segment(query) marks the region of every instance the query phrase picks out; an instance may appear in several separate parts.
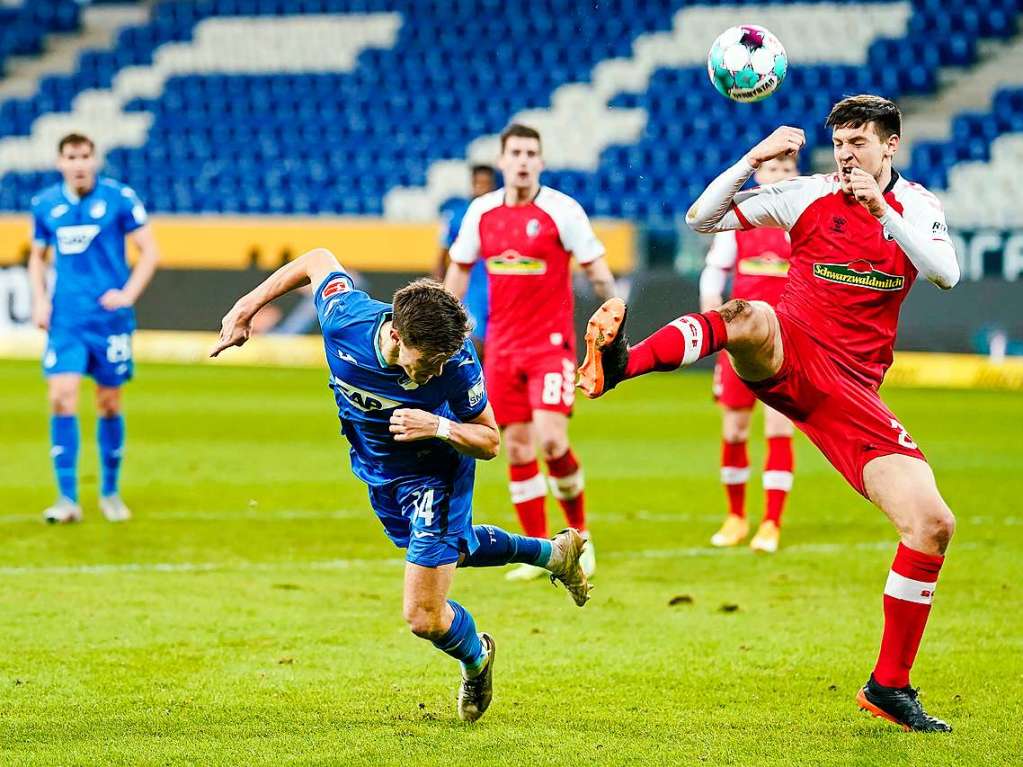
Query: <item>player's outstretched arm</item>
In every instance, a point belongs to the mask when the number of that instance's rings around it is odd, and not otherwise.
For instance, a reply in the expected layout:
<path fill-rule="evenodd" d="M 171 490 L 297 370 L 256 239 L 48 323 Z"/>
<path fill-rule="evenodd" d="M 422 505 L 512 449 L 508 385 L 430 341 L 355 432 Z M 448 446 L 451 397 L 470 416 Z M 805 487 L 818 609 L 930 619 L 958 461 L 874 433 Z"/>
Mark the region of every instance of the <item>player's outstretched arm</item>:
<path fill-rule="evenodd" d="M 467 291 L 470 277 L 471 265 L 466 265 L 451 261 L 448 265 L 443 284 L 445 288 L 460 300 L 464 299 L 465 295 Z"/>
<path fill-rule="evenodd" d="M 596 294 L 602 301 L 616 296 L 616 286 L 614 277 L 604 257 L 602 256 L 581 265 Z"/>
<path fill-rule="evenodd" d="M 746 182 L 762 163 L 775 158 L 795 155 L 805 143 L 805 135 L 801 129 L 787 126 L 782 126 L 756 145 L 737 163 L 726 170 L 713 181 L 687 211 L 686 220 L 690 227 L 701 234 L 742 228 L 742 223 L 737 215 L 731 208 L 735 197 Z"/>
<path fill-rule="evenodd" d="M 488 403 L 483 412 L 471 421 L 459 423 L 426 411 L 417 409 L 401 408 L 395 410 L 391 417 L 389 428 L 396 442 L 407 442 L 428 439 L 443 439 L 461 453 L 480 460 L 490 460 L 498 456 L 500 445 L 500 433 L 491 407 Z"/>
<path fill-rule="evenodd" d="M 278 269 L 252 291 L 240 298 L 223 318 L 219 339 L 210 356 L 215 357 L 226 348 L 243 345 L 251 335 L 251 323 L 254 316 L 264 305 L 289 292 L 308 283 L 317 286 L 330 274 L 343 268 L 330 250 L 317 247 Z"/>

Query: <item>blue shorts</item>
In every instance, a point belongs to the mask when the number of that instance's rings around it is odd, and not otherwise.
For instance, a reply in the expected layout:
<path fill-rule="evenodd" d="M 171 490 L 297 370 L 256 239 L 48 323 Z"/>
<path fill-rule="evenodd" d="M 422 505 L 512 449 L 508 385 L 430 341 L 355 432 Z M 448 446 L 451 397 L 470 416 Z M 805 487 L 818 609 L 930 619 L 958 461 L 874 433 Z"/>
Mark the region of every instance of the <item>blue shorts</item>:
<path fill-rule="evenodd" d="M 46 349 L 43 358 L 43 371 L 46 376 L 64 373 L 73 373 L 89 375 L 101 386 L 118 387 L 130 380 L 133 376 L 132 339 L 133 323 L 119 319 L 111 322 L 87 323 L 75 328 L 59 327 L 50 330 Z"/>
<path fill-rule="evenodd" d="M 388 536 L 397 547 L 407 549 L 406 561 L 425 567 L 434 567 L 457 562 L 461 554 L 471 554 L 479 545 L 472 525 L 471 504 L 474 480 L 474 462 L 464 462 L 468 465 L 453 480 L 433 477 L 419 477 L 368 488 L 370 501 Z"/>

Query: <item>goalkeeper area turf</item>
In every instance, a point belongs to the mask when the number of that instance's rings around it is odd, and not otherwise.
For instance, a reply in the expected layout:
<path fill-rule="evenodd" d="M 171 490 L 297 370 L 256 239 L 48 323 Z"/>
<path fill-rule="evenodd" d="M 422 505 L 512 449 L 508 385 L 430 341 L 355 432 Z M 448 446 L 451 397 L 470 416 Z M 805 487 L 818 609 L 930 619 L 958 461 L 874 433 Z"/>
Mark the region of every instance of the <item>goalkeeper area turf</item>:
<path fill-rule="evenodd" d="M 951 736 L 907 734 L 858 710 L 853 697 L 873 667 L 881 632 L 881 595 L 898 539 L 888 521 L 850 488 L 801 435 L 796 438 L 795 486 L 783 521 L 782 550 L 775 556 L 709 548 L 725 507 L 718 476 L 720 419 L 703 372 L 649 376 L 595 401 L 580 401 L 570 431 L 584 470 L 598 565 L 592 601 L 581 611 L 547 581 L 507 584 L 503 569 L 459 571 L 452 594 L 500 645 L 493 706 L 476 725 L 461 724 L 455 712 L 458 665 L 408 631 L 401 617 L 402 555 L 385 537 L 360 483 L 351 476 L 325 371 L 144 365 L 126 392 L 127 442 L 121 492 L 136 517 L 126 524 L 107 524 L 96 507 L 98 471 L 91 383 L 82 387 L 80 476 L 84 523 L 47 528 L 40 513 L 54 499 L 44 382 L 35 363 L 2 362 L 0 366 L 0 764 L 7 765 L 524 765 L 997 765 L 1018 763 L 1023 737 L 1023 396 L 1009 392 L 889 390 L 884 397 L 929 458 L 958 523 L 913 676 L 928 711 L 954 725 Z M 479 466 L 474 517 L 516 530 L 503 456 Z M 764 452 L 758 417 L 751 443 L 750 517 L 756 525 L 763 510 L 758 471 Z M 547 499 L 552 532 L 563 526 L 560 508 Z"/>

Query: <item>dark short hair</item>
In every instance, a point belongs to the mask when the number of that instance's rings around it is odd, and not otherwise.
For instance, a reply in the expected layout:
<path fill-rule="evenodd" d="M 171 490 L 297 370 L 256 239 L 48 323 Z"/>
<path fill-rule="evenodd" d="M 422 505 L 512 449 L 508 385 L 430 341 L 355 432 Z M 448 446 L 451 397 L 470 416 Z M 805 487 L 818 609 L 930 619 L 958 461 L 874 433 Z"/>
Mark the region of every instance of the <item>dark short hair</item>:
<path fill-rule="evenodd" d="M 471 176 L 474 177 L 479 174 L 486 174 L 496 179 L 496 171 L 494 167 L 488 164 L 475 164 L 471 166 Z"/>
<path fill-rule="evenodd" d="M 465 309 L 455 296 L 436 281 L 423 277 L 398 290 L 393 297 L 392 326 L 406 346 L 418 350 L 425 355 L 450 357 L 460 349 L 469 331 L 469 320 Z"/>
<path fill-rule="evenodd" d="M 898 106 L 892 101 L 883 97 L 866 94 L 847 97 L 835 104 L 826 121 L 826 126 L 834 128 L 858 128 L 870 123 L 874 124 L 875 129 L 883 142 L 893 135 L 901 135 L 901 112 Z"/>
<path fill-rule="evenodd" d="M 503 152 L 508 139 L 512 137 L 530 138 L 542 143 L 540 133 L 535 129 L 519 123 L 512 123 L 504 129 L 500 135 L 500 143 L 501 151 Z"/>
<path fill-rule="evenodd" d="M 61 138 L 58 145 L 58 154 L 62 154 L 64 147 L 69 146 L 88 145 L 91 150 L 95 151 L 95 144 L 89 137 L 83 134 L 75 133 L 70 133 Z"/>

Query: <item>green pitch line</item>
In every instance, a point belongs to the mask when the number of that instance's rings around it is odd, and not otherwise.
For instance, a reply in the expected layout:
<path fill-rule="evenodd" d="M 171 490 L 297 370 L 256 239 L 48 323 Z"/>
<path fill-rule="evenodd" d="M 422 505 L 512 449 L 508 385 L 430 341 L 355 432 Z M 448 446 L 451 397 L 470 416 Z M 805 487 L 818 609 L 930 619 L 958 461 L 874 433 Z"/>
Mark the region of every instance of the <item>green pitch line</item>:
<path fill-rule="evenodd" d="M 930 710 L 956 727 L 950 737 L 912 737 L 856 711 L 853 696 L 872 666 L 881 630 L 881 593 L 896 541 L 887 521 L 844 484 L 803 438 L 797 439 L 796 482 L 778 556 L 706 549 L 724 503 L 717 481 L 718 423 L 705 374 L 675 374 L 643 379 L 598 402 L 580 401 L 571 431 L 584 466 L 599 564 L 593 601 L 580 611 L 548 583 L 506 584 L 500 570 L 459 572 L 453 594 L 502 645 L 493 707 L 474 727 L 459 724 L 454 712 L 455 670 L 449 660 L 409 634 L 400 616 L 401 556 L 387 542 L 348 466 L 324 371 L 143 365 L 127 392 L 128 437 L 123 492 L 137 515 L 128 525 L 108 525 L 95 508 L 97 474 L 90 386 L 83 391 L 81 478 L 86 520 L 77 527 L 48 528 L 35 519 L 52 497 L 44 388 L 35 363 L 0 363 L 0 627 L 0 765 L 558 765 L 997 765 L 1018 763 L 1023 705 L 1023 525 L 1021 521 L 1023 400 L 1011 393 L 898 389 L 885 396 L 929 458 L 959 522 L 914 675 Z M 476 519 L 514 527 L 503 458 L 479 468 Z M 760 432 L 751 441 L 751 517 L 760 519 Z M 554 530 L 561 520 L 552 501 L 548 510 Z"/>

